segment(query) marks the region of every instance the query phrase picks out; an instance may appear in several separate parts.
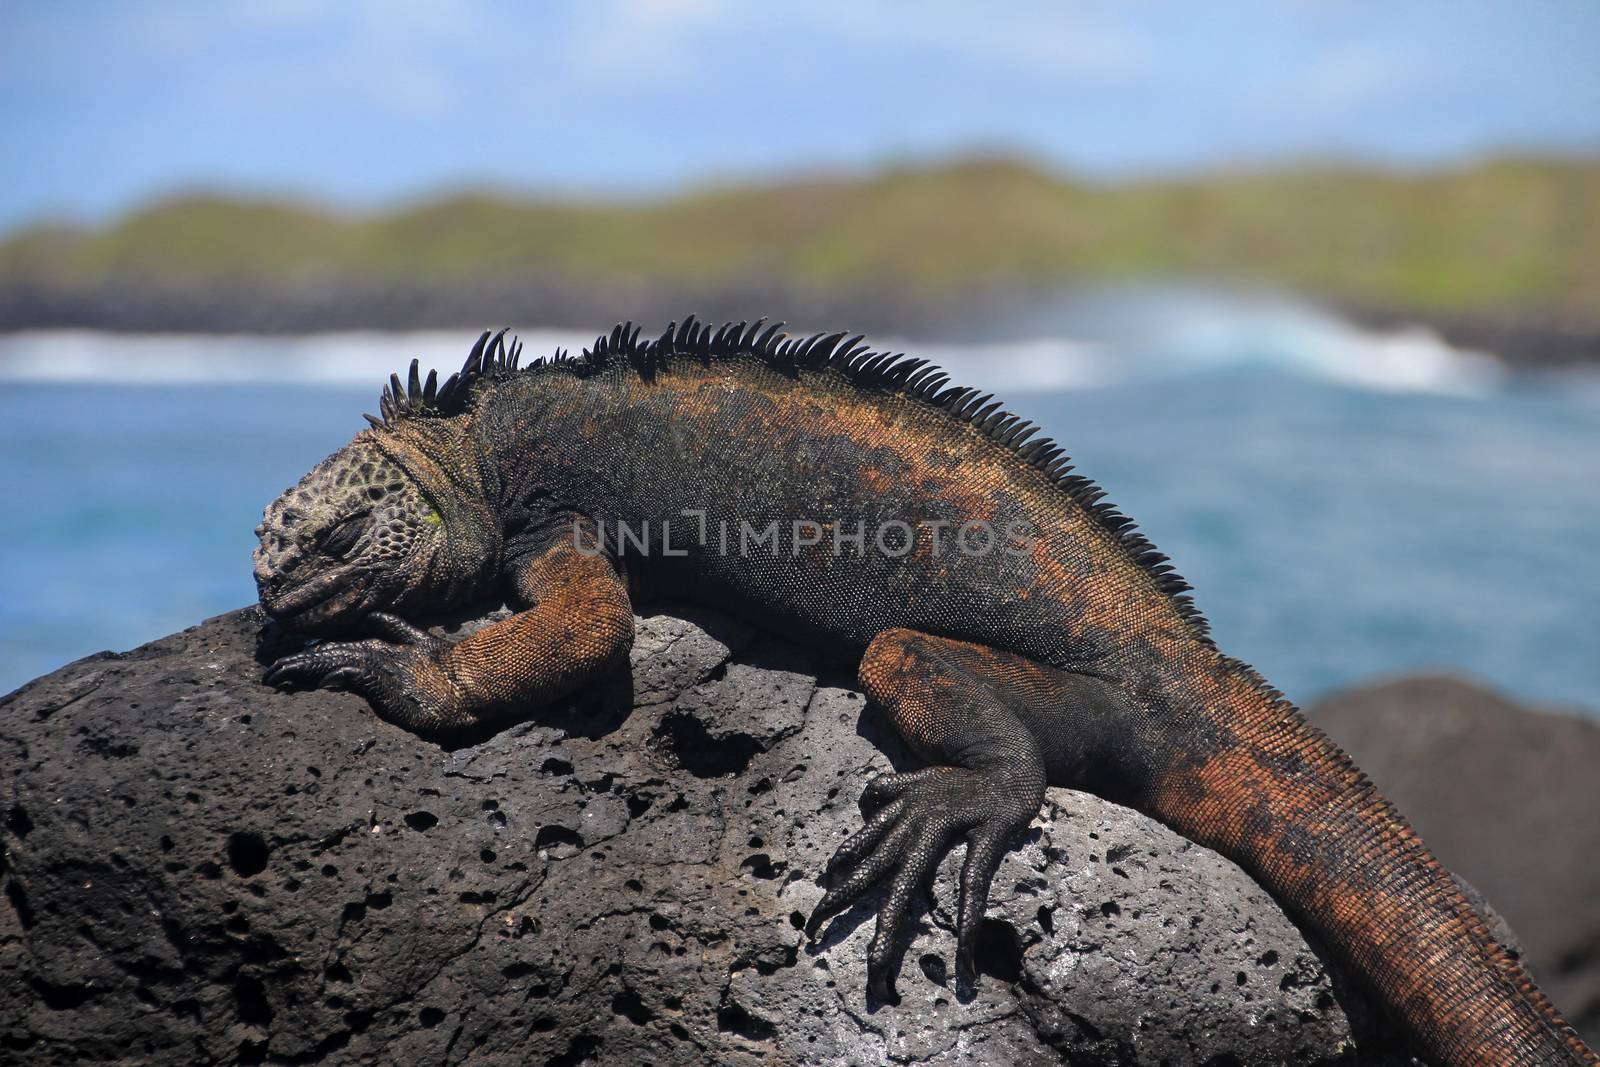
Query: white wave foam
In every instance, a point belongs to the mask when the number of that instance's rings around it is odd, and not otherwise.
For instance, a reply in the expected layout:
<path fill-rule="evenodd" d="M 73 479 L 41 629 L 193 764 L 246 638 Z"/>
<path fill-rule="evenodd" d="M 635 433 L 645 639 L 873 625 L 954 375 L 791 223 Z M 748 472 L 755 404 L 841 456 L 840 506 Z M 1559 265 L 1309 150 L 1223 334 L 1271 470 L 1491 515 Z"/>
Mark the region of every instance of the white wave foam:
<path fill-rule="evenodd" d="M 459 367 L 472 338 L 470 331 L 438 331 L 390 334 L 371 332 L 289 336 L 227 335 L 135 335 L 68 330 L 0 334 L 0 380 L 48 383 L 91 383 L 136 385 L 247 384 L 374 388 L 417 357 L 423 372 L 436 367 L 443 375 Z M 972 345 L 934 344 L 888 339 L 874 347 L 908 351 L 945 367 L 955 380 L 1020 393 L 1091 387 L 1118 380 L 1107 372 L 1116 365 L 1099 347 L 1056 339 Z M 553 352 L 559 347 L 577 352 L 592 342 L 599 332 L 535 331 L 521 334 L 528 359 Z"/>
<path fill-rule="evenodd" d="M 1286 374 L 1374 390 L 1476 394 L 1494 388 L 1505 376 L 1505 367 L 1491 354 L 1454 348 L 1428 327 L 1417 325 L 1383 331 L 1359 327 L 1315 306 L 1279 294 L 1173 286 L 1128 286 L 1079 291 L 1052 307 L 1025 317 L 1022 327 L 1047 336 L 1058 332 L 1091 340 L 1114 357 L 1115 366 L 1102 368 L 1105 380 L 1118 381 L 1246 370 Z"/>
<path fill-rule="evenodd" d="M 1122 380 L 1115 355 L 1100 344 L 1054 338 L 974 344 L 929 343 L 890 337 L 870 339 L 876 349 L 910 354 L 925 359 L 947 371 L 954 383 L 1013 393 L 1047 392 L 1098 387 Z"/>
<path fill-rule="evenodd" d="M 423 371 L 438 369 L 443 376 L 459 368 L 475 336 L 469 330 L 395 333 L 347 332 L 291 336 L 233 335 L 134 335 L 75 330 L 21 332 L 0 337 L 0 380 L 66 383 L 102 383 L 139 385 L 238 384 L 376 388 L 394 372 L 402 372 L 412 358 L 418 359 Z M 575 351 L 592 342 L 597 333 L 538 330 L 521 334 L 527 358 L 554 352 L 558 346 Z"/>
<path fill-rule="evenodd" d="M 975 343 L 930 343 L 874 337 L 875 347 L 908 352 L 943 366 L 957 382 L 1013 394 L 1092 388 L 1127 382 L 1246 370 L 1288 374 L 1375 390 L 1475 394 L 1491 389 L 1504 375 L 1503 365 L 1487 354 L 1456 349 L 1422 326 L 1384 332 L 1361 329 L 1312 307 L 1279 299 L 1251 299 L 1190 291 L 1137 291 L 1081 295 L 1044 317 L 1034 316 L 1020 328 L 1039 331 L 1031 338 Z M 401 333 L 355 332 L 280 337 L 247 335 L 130 335 L 71 330 L 25 332 L 0 337 L 0 381 L 176 385 L 203 383 L 266 383 L 315 387 L 373 388 L 414 359 L 445 374 L 458 367 L 472 338 L 470 330 Z M 564 347 L 577 352 L 599 332 L 535 330 L 521 335 L 530 358 Z"/>

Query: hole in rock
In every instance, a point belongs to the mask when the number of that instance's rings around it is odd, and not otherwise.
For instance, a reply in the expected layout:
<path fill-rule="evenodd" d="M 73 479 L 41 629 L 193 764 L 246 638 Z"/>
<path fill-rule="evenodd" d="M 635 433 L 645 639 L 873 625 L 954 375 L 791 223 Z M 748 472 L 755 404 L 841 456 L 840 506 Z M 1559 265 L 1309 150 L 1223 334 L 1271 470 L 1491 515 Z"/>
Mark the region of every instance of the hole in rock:
<path fill-rule="evenodd" d="M 740 867 L 750 869 L 755 878 L 767 880 L 776 878 L 786 864 L 774 865 L 766 853 L 758 853 L 747 857 L 741 862 Z"/>
<path fill-rule="evenodd" d="M 11 880 L 6 883 L 4 890 L 5 895 L 18 917 L 19 923 L 23 929 L 28 929 L 33 925 L 34 917 L 26 892 L 17 882 Z"/>
<path fill-rule="evenodd" d="M 260 979 L 250 975 L 240 975 L 235 979 L 234 990 L 238 1016 L 244 1023 L 265 1027 L 272 1021 L 273 1013 L 265 994 L 265 989 Z"/>
<path fill-rule="evenodd" d="M 7 828 L 20 839 L 25 837 L 32 829 L 34 824 L 24 808 L 19 805 L 13 807 L 8 816 L 6 824 Z"/>
<path fill-rule="evenodd" d="M 565 1053 L 547 1060 L 547 1067 L 575 1067 L 579 1064 L 594 1061 L 604 1041 L 596 1035 L 582 1034 L 572 1038 Z"/>
<path fill-rule="evenodd" d="M 612 1011 L 636 1025 L 642 1025 L 650 1021 L 655 1016 L 646 1007 L 638 993 L 631 989 L 624 987 L 612 1000 Z"/>
<path fill-rule="evenodd" d="M 1014 928 L 1006 921 L 987 917 L 980 926 L 975 945 L 974 960 L 978 973 L 1009 983 L 1019 981 L 1022 976 L 1022 953 L 1020 941 Z"/>
<path fill-rule="evenodd" d="M 696 777 L 714 778 L 743 772 L 761 748 L 756 739 L 747 733 L 735 732 L 721 738 L 713 738 L 700 720 L 687 713 L 677 712 L 665 715 L 656 728 L 656 734 L 672 752 L 681 766 Z"/>
<path fill-rule="evenodd" d="M 72 1010 L 82 1006 L 94 995 L 89 986 L 82 984 L 71 984 L 57 985 L 36 977 L 31 979 L 30 983 L 46 1007 L 54 1011 Z"/>
<path fill-rule="evenodd" d="M 269 854 L 268 846 L 259 834 L 252 832 L 235 832 L 229 836 L 227 844 L 227 856 L 229 865 L 236 875 L 247 878 L 261 873 L 267 866 Z"/>
<path fill-rule="evenodd" d="M 580 849 L 584 847 L 583 838 L 576 831 L 557 824 L 548 824 L 540 828 L 536 836 L 534 844 L 536 849 L 545 849 L 557 845 L 568 845 Z"/>
<path fill-rule="evenodd" d="M 750 1014 L 738 1004 L 729 1002 L 723 1005 L 717 1012 L 717 1027 L 719 1031 L 733 1033 L 752 1041 L 771 1041 L 776 1035 L 776 1029 L 773 1024 Z"/>

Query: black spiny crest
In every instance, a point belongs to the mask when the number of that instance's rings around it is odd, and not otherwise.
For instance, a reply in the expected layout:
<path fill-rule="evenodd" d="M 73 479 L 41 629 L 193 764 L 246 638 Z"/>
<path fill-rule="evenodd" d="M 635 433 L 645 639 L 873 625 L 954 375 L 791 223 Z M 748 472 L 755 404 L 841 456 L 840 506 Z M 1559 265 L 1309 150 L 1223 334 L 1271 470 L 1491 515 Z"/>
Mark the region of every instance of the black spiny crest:
<path fill-rule="evenodd" d="M 1198 637 L 1210 643 L 1209 626 L 1188 594 L 1191 587 L 1128 517 L 1104 500 L 1105 491 L 1086 477 L 1075 473 L 1063 449 L 1049 438 L 1037 436 L 1038 426 L 1004 410 L 1000 401 L 977 389 L 950 385 L 948 374 L 925 360 L 870 349 L 862 336 L 840 332 L 792 338 L 782 332 L 782 323 L 767 324 L 765 319 L 711 326 L 690 318 L 670 324 L 659 337 L 641 341 L 641 327 L 621 322 L 576 357 L 559 350 L 552 358 L 533 360 L 525 371 L 557 369 L 586 378 L 616 366 L 628 366 L 648 382 L 678 359 L 692 359 L 708 366 L 716 360 L 755 359 L 787 377 L 798 379 L 802 372 L 837 371 L 858 387 L 896 392 L 929 404 L 969 424 L 1041 472 L 1119 542 L 1124 552 L 1149 575 Z M 465 411 L 477 382 L 501 378 L 517 370 L 521 346 L 515 340 L 508 351 L 502 332 L 482 334 L 461 370 L 436 389 L 434 372 L 421 384 L 415 359 L 406 386 L 394 375 L 382 395 L 382 420 L 366 416 L 375 426 L 392 425 L 396 419 L 419 416 L 448 416 Z"/>
<path fill-rule="evenodd" d="M 425 382 L 420 380 L 418 360 L 411 360 L 407 381 L 403 383 L 398 375 L 392 375 L 380 398 L 381 418 L 368 414 L 363 417 L 374 427 L 392 427 L 401 419 L 417 417 L 449 417 L 465 411 L 469 404 L 474 387 L 480 380 L 501 378 L 518 370 L 522 348 L 521 342 L 514 337 L 508 347 L 505 341 L 506 328 L 496 333 L 484 332 L 472 348 L 461 370 L 439 384 L 436 370 L 430 370 Z"/>

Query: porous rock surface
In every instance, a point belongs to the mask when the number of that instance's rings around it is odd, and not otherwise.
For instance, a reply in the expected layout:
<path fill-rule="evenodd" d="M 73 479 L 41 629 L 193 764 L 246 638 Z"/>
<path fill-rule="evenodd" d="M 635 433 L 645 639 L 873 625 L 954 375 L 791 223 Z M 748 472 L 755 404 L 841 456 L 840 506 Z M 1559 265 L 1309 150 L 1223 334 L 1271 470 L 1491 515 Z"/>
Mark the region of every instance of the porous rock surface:
<path fill-rule="evenodd" d="M 835 919 L 813 946 L 798 927 L 822 893 L 816 880 L 833 848 L 860 824 L 855 801 L 870 775 L 910 761 L 846 677 L 720 616 L 697 612 L 641 618 L 630 672 L 530 721 L 443 746 L 378 720 L 359 697 L 329 692 L 278 693 L 259 683 L 260 616 L 245 608 L 128 653 L 78 661 L 0 701 L 0 1061 L 69 1062 L 616 1064 L 1108 1063 L 1183 1064 L 1382 1062 L 1395 1043 L 1266 894 L 1234 865 L 1128 810 L 1059 788 L 996 878 L 980 956 L 985 977 L 975 992 L 955 988 L 950 915 L 959 854 L 946 861 L 905 960 L 898 1007 L 868 1001 L 863 956 L 872 928 L 870 901 Z"/>

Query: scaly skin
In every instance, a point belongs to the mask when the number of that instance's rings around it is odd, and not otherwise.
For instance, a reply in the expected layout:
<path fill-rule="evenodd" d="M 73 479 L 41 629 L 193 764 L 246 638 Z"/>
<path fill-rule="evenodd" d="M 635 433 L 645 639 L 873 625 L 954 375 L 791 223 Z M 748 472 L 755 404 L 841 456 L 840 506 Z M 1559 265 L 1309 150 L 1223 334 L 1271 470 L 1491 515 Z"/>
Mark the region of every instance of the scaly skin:
<path fill-rule="evenodd" d="M 517 351 L 485 337 L 449 383 L 391 380 L 381 418 L 267 509 L 255 566 L 263 606 L 287 624 L 331 639 L 272 666 L 270 682 L 355 688 L 383 715 L 416 730 L 447 730 L 521 716 L 615 667 L 632 643 L 631 589 L 704 601 L 829 650 L 860 654 L 860 683 L 929 767 L 875 778 L 862 797 L 866 826 L 838 848 L 811 932 L 883 879 L 889 882 L 868 956 L 870 995 L 892 1002 L 911 903 L 955 841 L 967 841 L 958 909 L 958 974 L 972 982 L 973 945 L 993 873 L 1013 839 L 1036 815 L 1047 784 L 1084 788 L 1145 811 L 1243 865 L 1372 986 L 1430 1059 L 1447 1064 L 1597 1063 L 1486 927 L 1418 838 L 1340 751 L 1250 669 L 1218 651 L 1163 559 L 1028 427 L 916 361 L 881 359 L 839 336 L 790 342 L 757 326 L 711 330 L 688 323 L 645 345 L 623 326 L 583 355 L 516 369 Z M 500 586 L 526 609 L 451 646 L 404 620 L 445 609 Z M 873 537 L 896 521 L 915 525 L 915 539 Z M 960 530 L 991 532 L 987 551 L 979 538 L 957 543 Z M 777 549 L 760 537 L 770 521 L 780 523 Z M 377 636 L 339 641 L 363 626 Z"/>

